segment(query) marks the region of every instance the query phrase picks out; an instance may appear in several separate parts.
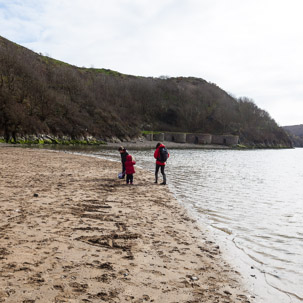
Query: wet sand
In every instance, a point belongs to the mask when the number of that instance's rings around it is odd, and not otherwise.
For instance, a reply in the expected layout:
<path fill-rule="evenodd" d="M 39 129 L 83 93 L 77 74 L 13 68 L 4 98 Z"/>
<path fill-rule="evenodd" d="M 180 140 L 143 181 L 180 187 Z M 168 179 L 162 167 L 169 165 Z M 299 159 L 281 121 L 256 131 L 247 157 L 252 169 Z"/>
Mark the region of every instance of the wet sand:
<path fill-rule="evenodd" d="M 135 185 L 126 185 L 123 180 L 116 179 L 121 164 L 96 158 L 64 153 L 1 146 L 0 151 L 0 302 L 157 302 L 161 303 L 178 302 L 192 303 L 197 302 L 211 303 L 218 302 L 253 302 L 241 282 L 241 275 L 230 267 L 223 259 L 218 244 L 212 242 L 168 191 L 167 187 L 154 184 L 152 174 L 137 168 L 134 177 Z"/>

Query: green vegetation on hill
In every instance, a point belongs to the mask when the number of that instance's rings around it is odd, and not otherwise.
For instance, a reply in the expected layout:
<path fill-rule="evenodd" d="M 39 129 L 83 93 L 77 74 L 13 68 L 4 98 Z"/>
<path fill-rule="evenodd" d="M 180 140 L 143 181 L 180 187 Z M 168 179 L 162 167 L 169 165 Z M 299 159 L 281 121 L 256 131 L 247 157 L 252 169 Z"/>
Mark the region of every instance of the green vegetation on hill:
<path fill-rule="evenodd" d="M 248 98 L 235 99 L 217 86 L 202 79 L 189 77 L 167 78 L 156 78 L 136 77 L 105 69 L 81 68 L 38 54 L 0 37 L 0 135 L 7 140 L 28 135 L 45 134 L 60 137 L 67 136 L 74 140 L 86 138 L 90 135 L 98 140 L 107 140 L 113 137 L 123 139 L 139 136 L 142 130 L 198 132 L 217 134 L 229 133 L 239 135 L 242 143 L 256 144 L 292 146 L 287 135 L 265 111 L 260 109 Z"/>

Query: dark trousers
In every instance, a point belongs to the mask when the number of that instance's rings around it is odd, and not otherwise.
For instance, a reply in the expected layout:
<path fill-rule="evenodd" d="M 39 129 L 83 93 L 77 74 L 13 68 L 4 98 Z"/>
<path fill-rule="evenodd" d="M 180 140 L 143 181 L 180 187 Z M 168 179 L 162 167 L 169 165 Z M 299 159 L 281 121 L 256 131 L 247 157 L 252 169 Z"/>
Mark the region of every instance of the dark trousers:
<path fill-rule="evenodd" d="M 124 180 L 125 176 L 125 169 L 126 171 L 125 167 L 125 163 L 122 163 L 122 177 Z"/>
<path fill-rule="evenodd" d="M 162 165 L 156 164 L 155 176 L 155 180 L 157 183 L 158 179 L 158 174 L 160 167 L 161 169 L 161 173 L 163 177 L 163 183 L 167 184 L 166 183 L 166 175 L 164 169 L 165 171 L 165 165 Z"/>
<path fill-rule="evenodd" d="M 126 177 L 126 182 L 127 184 L 131 183 L 132 185 L 133 181 L 133 174 L 127 174 Z"/>

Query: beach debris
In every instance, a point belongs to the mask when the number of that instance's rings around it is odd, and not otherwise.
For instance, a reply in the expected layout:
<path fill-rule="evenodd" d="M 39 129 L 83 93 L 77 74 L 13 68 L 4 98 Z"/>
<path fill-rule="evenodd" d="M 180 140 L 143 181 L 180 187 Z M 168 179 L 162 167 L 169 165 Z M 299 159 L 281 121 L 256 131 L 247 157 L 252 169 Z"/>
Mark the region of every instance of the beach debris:
<path fill-rule="evenodd" d="M 112 300 L 118 296 L 118 292 L 116 291 L 109 291 L 109 293 L 104 292 L 100 292 L 95 295 L 95 297 L 99 298 L 103 301 L 101 302 L 105 301 L 108 302 L 112 302 Z"/>
<path fill-rule="evenodd" d="M 101 264 L 97 267 L 101 269 L 113 270 L 113 267 L 111 263 L 110 262 L 106 262 Z"/>
<path fill-rule="evenodd" d="M 232 295 L 233 294 L 228 291 L 227 290 L 223 291 L 223 292 L 228 295 Z"/>
<path fill-rule="evenodd" d="M 150 297 L 147 295 L 143 295 L 143 300 L 146 301 L 150 301 Z"/>
<path fill-rule="evenodd" d="M 57 284 L 59 285 L 54 285 L 53 288 L 57 290 L 60 290 L 62 293 L 64 291 L 64 287 L 65 286 L 61 285 Z"/>
<path fill-rule="evenodd" d="M 86 292 L 87 287 L 88 289 L 88 284 L 84 283 L 79 283 L 75 281 L 76 282 L 72 282 L 68 285 L 73 288 L 74 291 L 78 293 L 82 293 Z"/>
<path fill-rule="evenodd" d="M 5 248 L 4 247 L 0 247 L 0 260 L 3 259 L 5 259 L 5 256 L 9 255 L 9 251 Z"/>
<path fill-rule="evenodd" d="M 198 277 L 191 275 L 187 275 L 186 277 L 190 279 L 192 281 L 197 281 L 200 279 Z"/>
<path fill-rule="evenodd" d="M 37 197 L 40 196 L 36 193 L 35 192 L 33 196 L 35 197 Z"/>

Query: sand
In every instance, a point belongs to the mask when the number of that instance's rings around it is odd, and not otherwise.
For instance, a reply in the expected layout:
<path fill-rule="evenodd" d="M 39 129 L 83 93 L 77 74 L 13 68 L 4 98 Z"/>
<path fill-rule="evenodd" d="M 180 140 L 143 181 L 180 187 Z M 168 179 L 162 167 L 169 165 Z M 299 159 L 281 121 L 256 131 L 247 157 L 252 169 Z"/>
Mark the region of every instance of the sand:
<path fill-rule="evenodd" d="M 154 184 L 152 174 L 137 168 L 134 177 L 135 185 L 126 185 L 123 180 L 117 179 L 120 163 L 73 154 L 2 146 L 0 150 L 0 302 L 164 302 L 202 302 L 207 303 L 222 302 L 253 302 L 241 282 L 241 275 L 223 260 L 219 245 L 210 240 L 168 190 L 168 187 Z"/>

